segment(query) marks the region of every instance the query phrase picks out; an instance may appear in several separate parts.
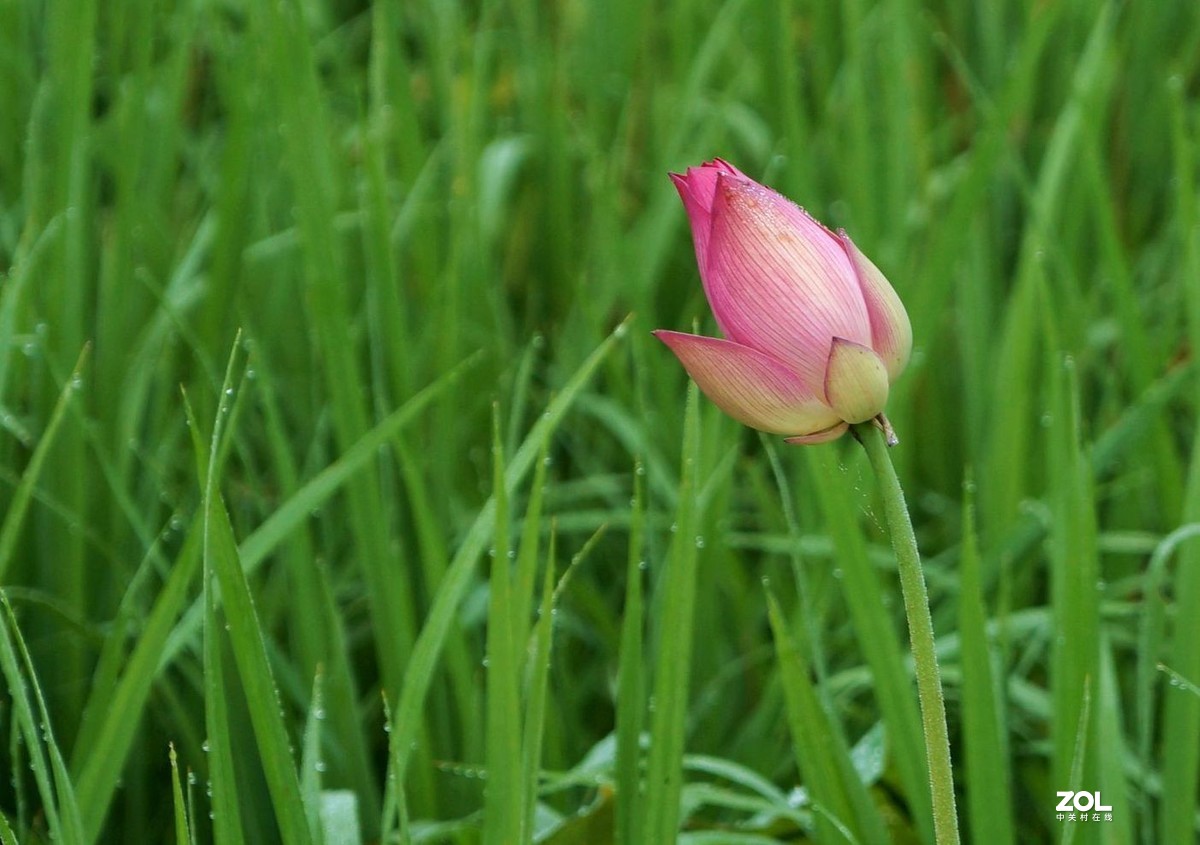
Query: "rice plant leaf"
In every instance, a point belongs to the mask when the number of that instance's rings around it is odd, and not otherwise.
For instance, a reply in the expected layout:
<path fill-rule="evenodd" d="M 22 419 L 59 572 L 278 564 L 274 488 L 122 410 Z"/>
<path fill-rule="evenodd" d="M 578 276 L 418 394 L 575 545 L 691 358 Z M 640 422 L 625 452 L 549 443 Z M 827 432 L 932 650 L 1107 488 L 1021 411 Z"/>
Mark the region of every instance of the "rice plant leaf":
<path fill-rule="evenodd" d="M 661 600 L 658 620 L 657 653 L 654 663 L 654 706 L 650 718 L 650 750 L 647 766 L 642 842 L 670 842 L 676 839 L 680 822 L 683 779 L 683 758 L 689 694 L 698 554 L 695 540 L 698 516 L 698 483 L 700 444 L 698 390 L 694 383 L 689 383 L 683 438 L 682 461 L 674 535 L 661 581 Z"/>
<path fill-rule="evenodd" d="M 189 825 L 187 809 L 183 794 L 179 773 L 178 761 L 174 745 L 172 743 L 169 747 L 169 758 L 171 771 L 175 842 L 179 845 L 189 845 L 192 841 Z"/>
<path fill-rule="evenodd" d="M 548 546 L 538 617 L 533 630 L 533 642 L 530 651 L 522 755 L 522 812 L 519 842 L 533 841 L 535 827 L 542 745 L 544 734 L 550 670 L 550 652 L 553 634 L 554 598 L 554 580 L 556 568 L 557 536 L 552 525 Z"/>
<path fill-rule="evenodd" d="M 81 352 L 69 378 L 64 383 L 45 428 L 33 451 L 9 502 L 3 520 L 0 524 L 0 582 L 4 581 L 5 575 L 12 562 L 16 546 L 35 487 L 73 397 L 81 385 L 82 373 L 90 352 L 90 345 L 85 345 Z"/>
<path fill-rule="evenodd" d="M 239 343 L 235 342 L 228 366 L 214 425 L 202 501 L 204 520 L 203 554 L 211 622 L 215 622 L 216 610 L 211 589 L 213 576 L 220 585 L 228 634 L 260 753 L 261 762 L 281 836 L 286 845 L 309 845 L 312 840 L 290 743 L 267 653 L 265 638 L 240 558 L 232 526 L 219 491 L 219 457 L 223 448 L 226 421 L 232 406 L 228 397 L 232 394 L 233 376 Z M 215 647 L 223 628 L 210 628 L 205 632 Z M 222 736 L 209 736 L 210 743 L 229 738 L 228 724 L 220 725 Z"/>
<path fill-rule="evenodd" d="M 503 845 L 520 842 L 523 800 L 521 796 L 522 778 L 513 775 L 522 771 L 519 701 L 519 683 L 520 673 L 513 636 L 517 621 L 513 615 L 512 564 L 510 558 L 508 494 L 505 485 L 505 468 L 498 405 L 493 405 L 493 501 L 495 505 L 495 522 L 493 547 L 490 552 L 489 600 L 487 622 L 487 698 L 486 702 L 487 760 L 488 776 L 484 792 L 484 817 L 483 840 L 486 845 Z"/>
<path fill-rule="evenodd" d="M 247 575 L 253 574 L 268 556 L 306 519 L 343 485 L 377 456 L 378 450 L 482 359 L 478 353 L 471 356 L 413 396 L 368 432 L 333 462 L 307 482 L 240 543 L 239 555 Z M 163 657 L 164 662 L 169 663 L 184 648 L 192 642 L 199 628 L 202 608 L 198 600 L 187 612 L 173 631 Z M 189 427 L 194 437 L 200 436 L 193 422 Z M 206 462 L 203 476 L 207 476 Z"/>
<path fill-rule="evenodd" d="M 634 468 L 634 494 L 632 499 L 625 590 L 617 684 L 617 782 L 615 842 L 619 845 L 636 845 L 642 817 L 640 765 L 643 715 L 646 704 L 643 662 L 643 616 L 642 581 L 645 562 L 644 534 L 645 528 L 644 465 L 638 460 Z"/>
<path fill-rule="evenodd" d="M 490 498 L 477 515 L 445 574 L 418 637 L 405 672 L 400 698 L 390 719 L 392 776 L 402 786 L 420 729 L 422 710 L 442 648 L 454 623 L 457 610 L 470 585 L 474 567 L 495 530 L 496 502 Z M 627 331 L 628 321 L 622 323 L 578 368 L 532 429 L 508 464 L 505 477 L 505 488 L 511 494 L 529 471 L 537 455 L 542 453 L 544 441 L 550 438 L 597 368 Z"/>
<path fill-rule="evenodd" d="M 817 839 L 824 843 L 881 842 L 887 839 L 882 820 L 854 767 L 840 726 L 834 723 L 822 705 L 818 694 L 810 680 L 810 670 L 802 650 L 797 647 L 788 628 L 783 612 L 773 593 L 767 589 L 768 612 L 784 694 L 786 711 L 798 770 L 815 807 L 822 808 L 816 814 Z"/>
<path fill-rule="evenodd" d="M 1005 729 L 1003 685 L 998 682 L 998 661 L 988 639 L 982 579 L 982 565 L 975 528 L 973 481 L 963 485 L 967 492 L 964 505 L 963 542 L 960 560 L 960 583 L 958 624 L 961 646 L 960 652 L 963 735 L 965 750 L 965 770 L 963 776 L 968 799 L 969 828 L 975 841 L 1002 844 L 1015 842 L 1008 750 Z"/>
<path fill-rule="evenodd" d="M 13 706 L 14 730 L 20 732 L 30 757 L 30 763 L 42 802 L 41 811 L 45 814 L 51 837 L 66 842 L 83 842 L 84 831 L 72 784 L 52 729 L 49 715 L 31 659 L 6 592 L 0 590 L 0 602 L 4 615 L 0 622 L 0 669 L 7 683 Z"/>

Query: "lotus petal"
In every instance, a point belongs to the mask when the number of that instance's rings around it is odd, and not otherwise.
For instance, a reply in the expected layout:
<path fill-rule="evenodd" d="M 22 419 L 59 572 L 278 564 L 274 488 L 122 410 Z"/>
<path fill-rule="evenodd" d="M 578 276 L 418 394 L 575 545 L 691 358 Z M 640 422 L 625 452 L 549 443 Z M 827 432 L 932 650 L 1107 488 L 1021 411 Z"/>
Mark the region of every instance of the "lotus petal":
<path fill-rule="evenodd" d="M 810 387 L 784 364 L 761 352 L 727 340 L 662 330 L 653 333 L 670 347 L 706 396 L 731 417 L 752 428 L 776 434 L 803 435 L 823 430 L 838 423 L 839 418 Z"/>

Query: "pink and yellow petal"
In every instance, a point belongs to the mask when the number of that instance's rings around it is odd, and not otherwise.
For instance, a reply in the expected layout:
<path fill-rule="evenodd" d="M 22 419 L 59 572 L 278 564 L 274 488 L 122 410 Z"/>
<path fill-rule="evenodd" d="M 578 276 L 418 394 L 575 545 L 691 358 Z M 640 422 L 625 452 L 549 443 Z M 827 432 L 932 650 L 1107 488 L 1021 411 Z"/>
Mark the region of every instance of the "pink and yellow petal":
<path fill-rule="evenodd" d="M 794 445 L 814 445 L 832 441 L 842 436 L 849 428 L 849 424 L 845 422 L 840 422 L 828 428 L 811 434 L 785 438 L 785 442 Z"/>
<path fill-rule="evenodd" d="M 727 340 L 660 330 L 653 333 L 674 352 L 692 378 L 709 399 L 728 415 L 750 427 L 775 434 L 802 435 L 823 430 L 838 423 L 840 418 L 788 366 L 757 350 Z"/>
<path fill-rule="evenodd" d="M 905 368 L 910 358 L 912 346 L 912 333 L 911 324 L 904 306 L 886 278 L 873 262 L 862 253 L 845 232 L 838 232 L 839 236 L 846 253 L 855 269 L 859 281 L 871 328 L 871 346 L 884 363 L 891 381 L 895 380 Z"/>
<path fill-rule="evenodd" d="M 731 340 L 767 353 L 794 368 L 809 385 L 821 385 L 831 337 L 838 336 L 864 345 L 871 342 L 870 323 L 856 273 L 839 241 L 788 200 L 752 181 L 722 173 L 717 176 L 707 257 L 701 266 L 708 301 L 723 331 Z"/>

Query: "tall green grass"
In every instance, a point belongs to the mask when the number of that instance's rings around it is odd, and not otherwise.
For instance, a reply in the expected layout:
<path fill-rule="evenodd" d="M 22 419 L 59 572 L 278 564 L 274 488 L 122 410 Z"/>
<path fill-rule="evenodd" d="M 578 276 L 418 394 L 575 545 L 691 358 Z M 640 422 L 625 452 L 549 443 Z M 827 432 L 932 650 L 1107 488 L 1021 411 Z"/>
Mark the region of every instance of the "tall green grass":
<path fill-rule="evenodd" d="M 895 567 L 866 463 L 853 442 L 795 449 L 744 431 L 687 388 L 677 361 L 648 334 L 656 326 L 711 331 L 683 212 L 665 174 L 720 155 L 850 232 L 896 285 L 915 325 L 915 359 L 888 404 L 902 443 L 894 452 L 927 566 L 965 834 L 971 842 L 1190 842 L 1200 831 L 1200 379 L 1194 359 L 1200 346 L 1200 10 L 1194 3 L 697 0 L 693 2 L 202 2 L 14 0 L 0 4 L 0 694 L 0 842 L 607 843 L 932 842 L 931 803 Z M 1112 821 L 1058 820 L 1058 790 L 1100 791 Z"/>

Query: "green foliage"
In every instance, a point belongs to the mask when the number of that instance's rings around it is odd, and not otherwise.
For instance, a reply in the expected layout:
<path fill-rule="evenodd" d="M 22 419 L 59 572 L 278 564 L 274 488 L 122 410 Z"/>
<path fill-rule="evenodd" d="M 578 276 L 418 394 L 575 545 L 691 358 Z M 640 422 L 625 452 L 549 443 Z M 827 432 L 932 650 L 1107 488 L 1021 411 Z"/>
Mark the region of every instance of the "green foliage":
<path fill-rule="evenodd" d="M 851 441 L 797 450 L 743 430 L 687 390 L 684 372 L 648 331 L 660 326 L 712 333 L 682 210 L 665 173 L 721 155 L 849 232 L 893 282 L 913 317 L 916 354 L 888 405 L 902 444 L 893 451 L 926 562 L 965 834 L 973 842 L 1189 842 L 1200 836 L 1200 403 L 1195 355 L 1200 346 L 1200 8 L 1195 3 L 704 0 L 688 2 L 267 2 L 11 0 L 0 4 L 0 726 L 0 842 L 647 843 L 930 842 L 930 795 L 894 560 L 861 450 Z M 1101 791 L 1112 822 L 1058 821 L 1056 791 Z"/>

